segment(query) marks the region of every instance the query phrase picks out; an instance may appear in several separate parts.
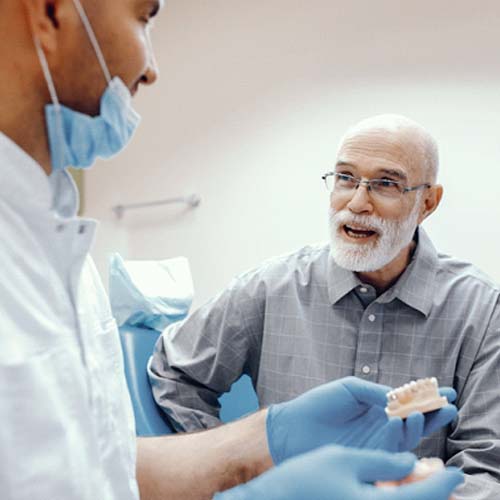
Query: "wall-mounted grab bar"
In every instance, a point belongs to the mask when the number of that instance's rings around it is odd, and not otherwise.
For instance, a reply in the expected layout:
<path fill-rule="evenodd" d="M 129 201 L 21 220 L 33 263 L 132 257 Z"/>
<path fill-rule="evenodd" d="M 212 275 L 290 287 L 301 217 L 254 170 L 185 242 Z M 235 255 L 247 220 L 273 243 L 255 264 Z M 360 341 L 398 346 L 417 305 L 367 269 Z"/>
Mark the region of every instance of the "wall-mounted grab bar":
<path fill-rule="evenodd" d="M 167 199 L 148 202 L 139 203 L 123 204 L 117 205 L 112 207 L 112 210 L 118 219 L 122 219 L 126 211 L 130 210 L 146 208 L 171 204 L 183 203 L 188 205 L 192 208 L 199 206 L 201 202 L 201 198 L 198 194 L 187 195 L 189 196 L 167 198 Z"/>

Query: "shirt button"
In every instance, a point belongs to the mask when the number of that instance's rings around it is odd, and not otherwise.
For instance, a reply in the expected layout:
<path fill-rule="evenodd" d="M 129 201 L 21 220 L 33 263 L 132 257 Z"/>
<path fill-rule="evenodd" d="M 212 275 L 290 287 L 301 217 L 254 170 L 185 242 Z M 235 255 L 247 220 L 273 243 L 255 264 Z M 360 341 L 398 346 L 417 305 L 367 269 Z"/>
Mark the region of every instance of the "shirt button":
<path fill-rule="evenodd" d="M 370 322 L 374 322 L 376 318 L 376 316 L 372 314 L 370 314 L 368 318 Z"/>
<path fill-rule="evenodd" d="M 369 374 L 371 370 L 369 366 L 367 365 L 366 365 L 362 367 L 362 371 L 365 375 Z"/>
<path fill-rule="evenodd" d="M 360 290 L 361 293 L 366 293 L 368 291 L 366 287 L 361 287 Z"/>

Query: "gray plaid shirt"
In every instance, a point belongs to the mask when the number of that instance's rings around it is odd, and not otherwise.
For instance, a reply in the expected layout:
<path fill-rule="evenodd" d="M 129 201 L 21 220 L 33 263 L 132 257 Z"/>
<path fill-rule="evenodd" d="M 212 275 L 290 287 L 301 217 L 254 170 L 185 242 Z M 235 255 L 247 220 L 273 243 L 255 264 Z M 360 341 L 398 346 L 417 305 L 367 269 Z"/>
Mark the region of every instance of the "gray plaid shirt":
<path fill-rule="evenodd" d="M 466 484 L 456 496 L 457 500 L 500 500 L 500 325 L 499 288 L 471 265 L 437 253 L 426 233 L 419 228 L 417 248 L 410 264 L 395 285 L 378 297 L 373 287 L 362 283 L 355 274 L 336 265 L 330 257 L 328 246 L 308 247 L 290 255 L 273 259 L 235 279 L 229 287 L 182 322 L 168 328 L 158 342 L 149 369 L 155 398 L 178 430 L 193 430 L 219 424 L 217 396 L 229 390 L 232 383 L 244 373 L 251 375 L 261 407 L 288 400 L 322 383 L 350 375 L 395 387 L 414 379 L 435 376 L 441 385 L 453 386 L 458 394 L 459 418 L 452 426 L 424 440 L 417 450 L 418 456 L 437 456 L 467 472 Z"/>

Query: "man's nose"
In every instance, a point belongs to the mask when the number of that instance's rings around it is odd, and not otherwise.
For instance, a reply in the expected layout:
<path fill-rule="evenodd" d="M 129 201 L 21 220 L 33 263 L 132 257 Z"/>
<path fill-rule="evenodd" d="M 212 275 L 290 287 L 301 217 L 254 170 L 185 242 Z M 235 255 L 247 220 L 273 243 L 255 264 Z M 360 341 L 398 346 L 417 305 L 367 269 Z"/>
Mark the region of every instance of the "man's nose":
<path fill-rule="evenodd" d="M 360 184 L 357 189 L 354 190 L 350 199 L 346 206 L 350 211 L 357 214 L 368 213 L 372 213 L 373 207 L 371 196 L 367 185 L 364 184 Z"/>
<path fill-rule="evenodd" d="M 152 43 L 148 35 L 146 42 L 148 50 L 148 64 L 146 70 L 141 78 L 141 82 L 145 84 L 150 85 L 154 84 L 157 80 L 159 76 L 159 69 L 155 55 L 153 50 Z"/>
<path fill-rule="evenodd" d="M 159 75 L 159 71 L 157 63 L 154 55 L 151 55 L 151 58 L 147 68 L 142 77 L 141 82 L 145 84 L 150 85 L 154 84 L 157 80 Z"/>

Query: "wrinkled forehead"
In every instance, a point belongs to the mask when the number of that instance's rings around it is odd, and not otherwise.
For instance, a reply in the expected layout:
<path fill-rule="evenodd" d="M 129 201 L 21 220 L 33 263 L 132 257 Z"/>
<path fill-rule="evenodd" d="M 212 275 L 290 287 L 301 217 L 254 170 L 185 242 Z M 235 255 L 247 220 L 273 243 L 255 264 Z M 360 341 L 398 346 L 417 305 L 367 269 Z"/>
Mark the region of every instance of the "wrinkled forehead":
<path fill-rule="evenodd" d="M 391 169 L 399 171 L 410 181 L 420 178 L 426 171 L 426 161 L 418 134 L 413 133 L 409 130 L 393 130 L 381 128 L 368 128 L 370 129 L 354 130 L 345 135 L 340 144 L 337 155 L 337 164 L 349 165 L 358 170 L 358 174 L 372 176 L 381 171 Z"/>

